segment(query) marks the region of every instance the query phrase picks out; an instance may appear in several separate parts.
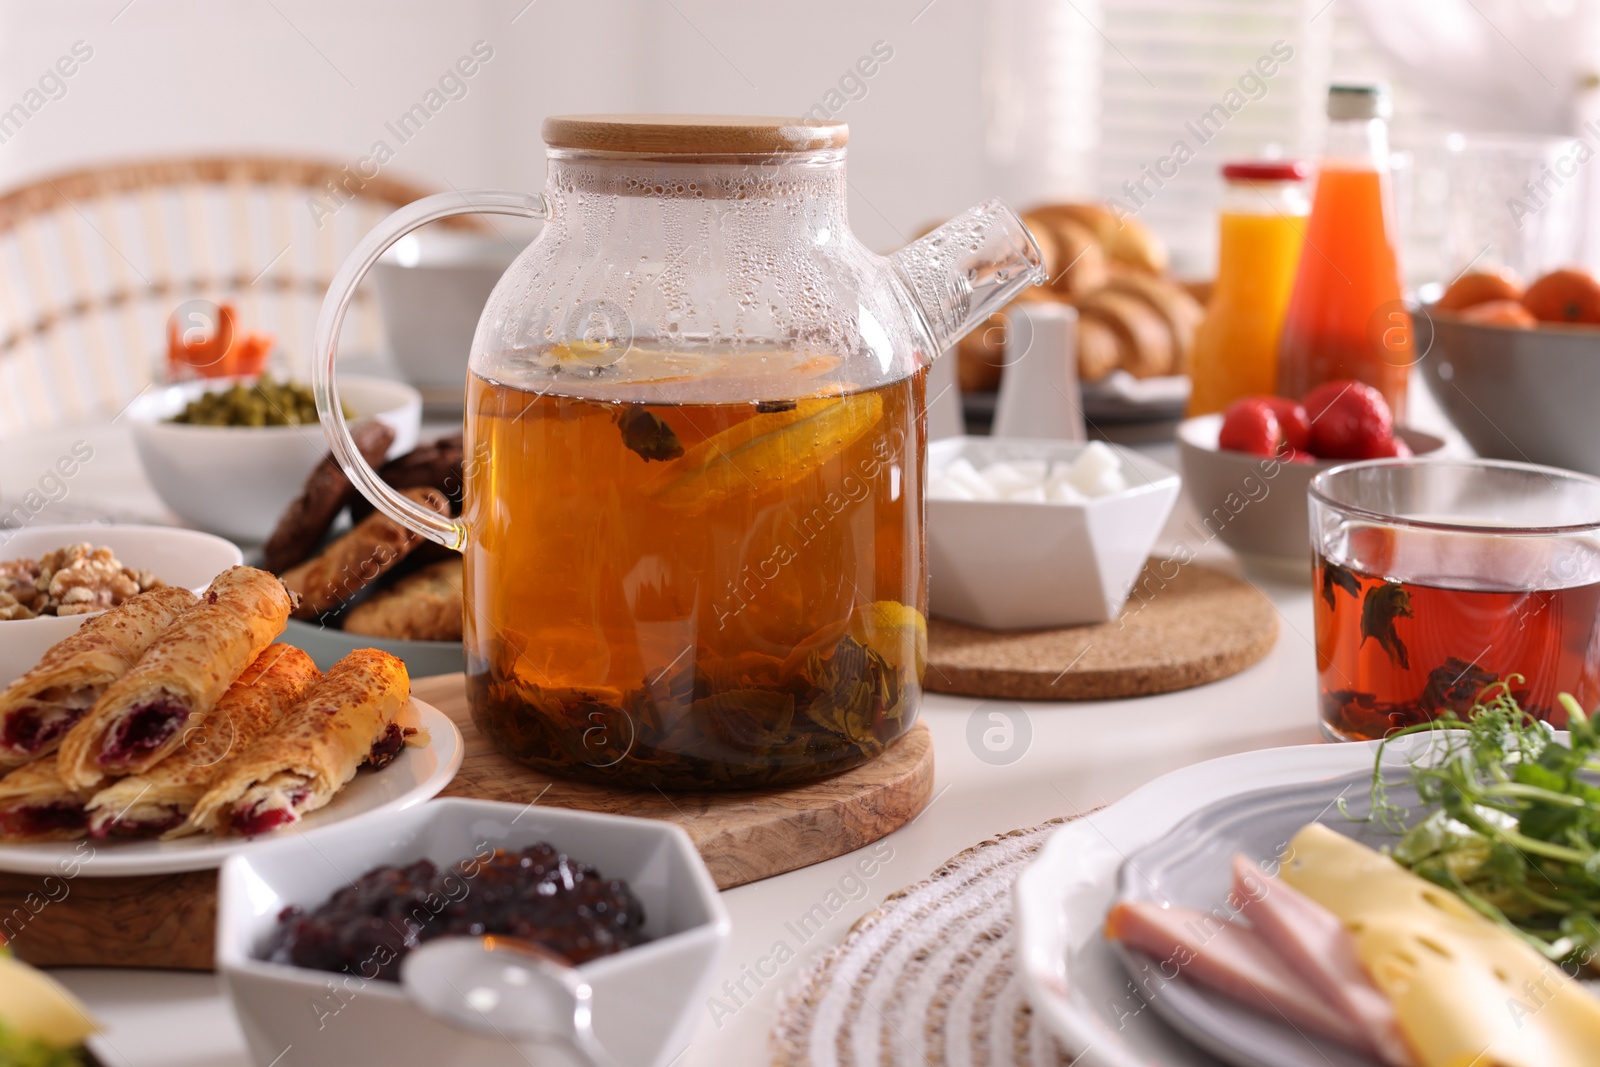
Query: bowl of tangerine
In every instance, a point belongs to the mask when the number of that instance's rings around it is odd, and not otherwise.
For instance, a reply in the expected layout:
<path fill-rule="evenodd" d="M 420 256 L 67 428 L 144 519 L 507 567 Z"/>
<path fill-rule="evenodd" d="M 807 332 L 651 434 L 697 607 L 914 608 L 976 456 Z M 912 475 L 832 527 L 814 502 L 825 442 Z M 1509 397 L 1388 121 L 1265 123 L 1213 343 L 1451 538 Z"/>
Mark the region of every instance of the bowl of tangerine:
<path fill-rule="evenodd" d="M 1600 475 L 1600 421 L 1593 418 L 1591 398 L 1600 392 L 1600 279 L 1584 267 L 1566 267 L 1544 274 L 1526 286 L 1508 270 L 1480 269 L 1465 273 L 1450 284 L 1436 302 L 1421 309 L 1428 322 L 1417 321 L 1419 336 L 1431 327 L 1432 338 L 1419 362 L 1424 380 L 1445 413 L 1480 457 L 1538 463 Z"/>

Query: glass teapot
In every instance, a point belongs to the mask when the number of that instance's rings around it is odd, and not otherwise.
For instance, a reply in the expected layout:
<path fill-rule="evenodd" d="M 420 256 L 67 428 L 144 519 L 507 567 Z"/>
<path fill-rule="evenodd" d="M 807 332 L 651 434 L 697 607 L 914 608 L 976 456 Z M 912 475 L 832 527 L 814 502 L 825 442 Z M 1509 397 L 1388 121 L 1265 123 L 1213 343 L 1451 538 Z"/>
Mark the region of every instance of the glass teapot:
<path fill-rule="evenodd" d="M 479 192 L 432 195 L 397 211 L 363 240 L 334 278 L 317 323 L 314 386 L 331 449 L 355 485 L 385 514 L 423 536 L 464 552 L 466 676 L 474 724 L 502 752 L 543 772 L 626 785 L 688 790 L 786 785 L 846 770 L 877 755 L 915 723 L 926 657 L 925 382 L 930 361 L 1023 288 L 1044 280 L 1039 250 L 1015 213 L 997 200 L 974 208 L 885 259 L 865 249 L 847 227 L 844 123 L 710 116 L 563 116 L 544 121 L 549 167 L 544 195 Z M 542 231 L 495 285 L 473 337 L 466 394 L 463 514 L 441 516 L 396 493 L 362 459 L 342 418 L 334 369 L 337 336 L 357 283 L 380 255 L 406 232 L 431 221 L 477 211 L 543 219 Z"/>

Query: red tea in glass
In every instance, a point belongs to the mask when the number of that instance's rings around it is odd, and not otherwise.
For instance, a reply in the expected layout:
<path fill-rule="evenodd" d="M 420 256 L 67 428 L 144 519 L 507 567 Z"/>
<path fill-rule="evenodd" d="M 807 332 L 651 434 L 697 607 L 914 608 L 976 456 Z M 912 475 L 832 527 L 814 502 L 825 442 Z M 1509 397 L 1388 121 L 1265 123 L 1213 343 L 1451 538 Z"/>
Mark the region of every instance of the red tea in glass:
<path fill-rule="evenodd" d="M 1588 710 L 1600 703 L 1600 541 L 1586 515 L 1600 514 L 1600 482 L 1585 476 L 1519 464 L 1396 461 L 1353 465 L 1321 474 L 1312 487 L 1313 595 L 1321 724 L 1326 735 L 1339 740 L 1369 740 L 1451 711 L 1464 717 L 1485 686 L 1507 679 L 1521 707 L 1560 728 L 1566 721 L 1556 696 L 1569 692 Z"/>

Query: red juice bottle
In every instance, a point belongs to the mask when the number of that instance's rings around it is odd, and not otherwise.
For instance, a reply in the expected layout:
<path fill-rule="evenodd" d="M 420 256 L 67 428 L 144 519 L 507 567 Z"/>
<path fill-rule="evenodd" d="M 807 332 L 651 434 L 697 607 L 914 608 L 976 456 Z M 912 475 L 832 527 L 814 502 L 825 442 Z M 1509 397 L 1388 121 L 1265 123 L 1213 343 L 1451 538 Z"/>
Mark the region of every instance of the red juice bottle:
<path fill-rule="evenodd" d="M 1328 380 L 1354 378 L 1377 389 L 1390 405 L 1397 423 L 1404 419 L 1408 376 L 1413 359 L 1412 322 L 1403 302 L 1398 253 L 1399 240 L 1389 182 L 1386 119 L 1390 109 L 1387 92 L 1378 86 L 1331 86 L 1328 101 L 1329 128 L 1325 155 L 1320 165 L 1304 243 L 1278 349 L 1278 393 L 1296 399 Z"/>

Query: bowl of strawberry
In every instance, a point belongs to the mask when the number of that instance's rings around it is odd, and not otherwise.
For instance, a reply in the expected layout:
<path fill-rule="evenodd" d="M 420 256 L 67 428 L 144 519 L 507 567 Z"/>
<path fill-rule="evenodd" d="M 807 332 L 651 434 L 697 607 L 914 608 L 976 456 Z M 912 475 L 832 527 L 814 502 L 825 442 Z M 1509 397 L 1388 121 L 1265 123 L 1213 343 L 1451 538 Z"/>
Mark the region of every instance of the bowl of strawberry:
<path fill-rule="evenodd" d="M 1389 406 L 1375 389 L 1351 379 L 1316 386 L 1300 400 L 1274 396 L 1248 396 L 1234 401 L 1224 413 L 1186 419 L 1177 430 L 1181 470 L 1186 492 L 1199 516 L 1188 523 L 1187 536 L 1202 543 L 1218 539 L 1248 562 L 1276 572 L 1310 575 L 1310 542 L 1307 493 L 1312 476 L 1324 469 L 1353 461 L 1429 454 L 1444 446 L 1441 438 L 1410 428 L 1395 426 Z"/>

